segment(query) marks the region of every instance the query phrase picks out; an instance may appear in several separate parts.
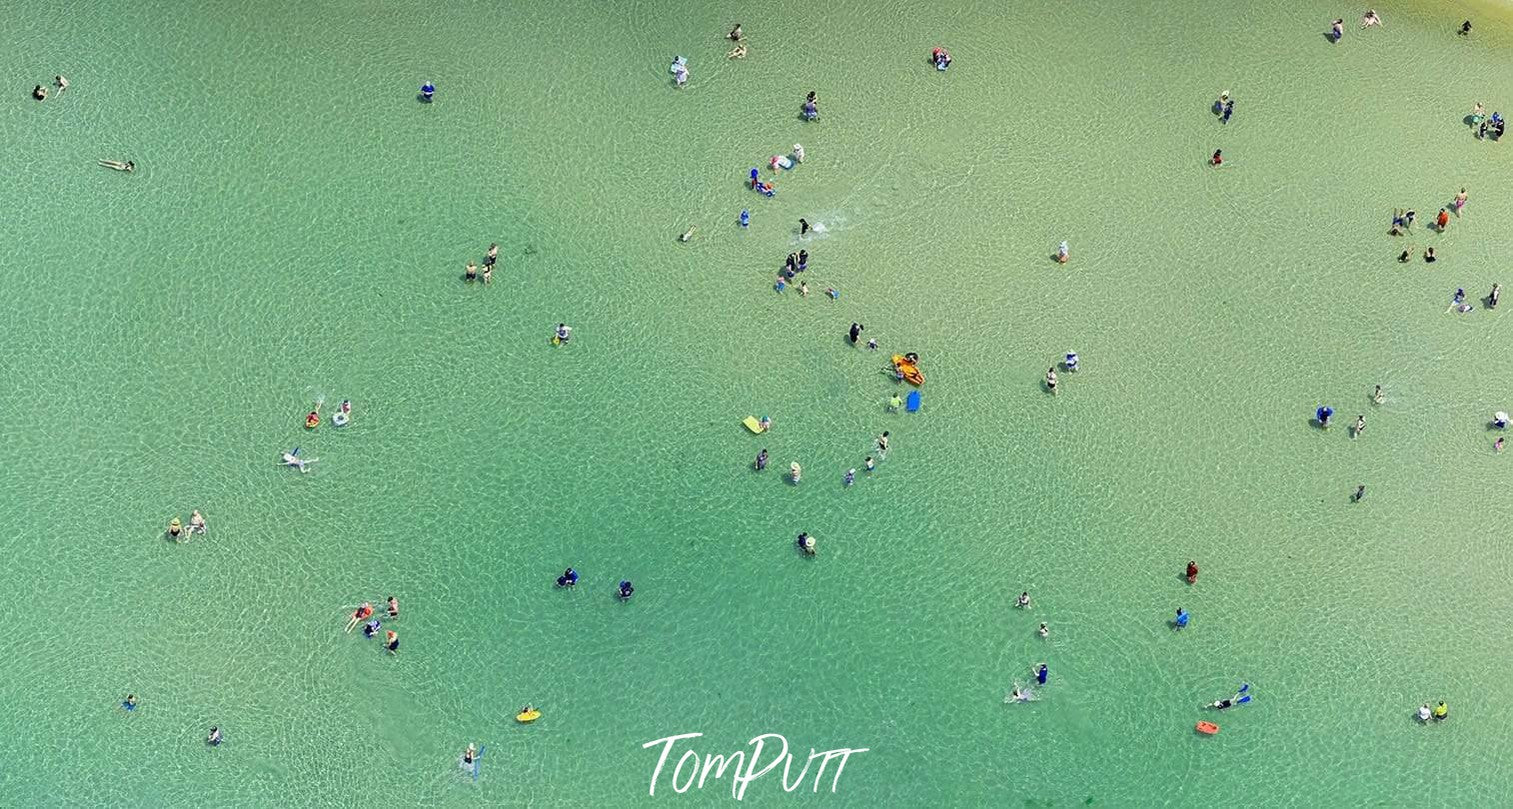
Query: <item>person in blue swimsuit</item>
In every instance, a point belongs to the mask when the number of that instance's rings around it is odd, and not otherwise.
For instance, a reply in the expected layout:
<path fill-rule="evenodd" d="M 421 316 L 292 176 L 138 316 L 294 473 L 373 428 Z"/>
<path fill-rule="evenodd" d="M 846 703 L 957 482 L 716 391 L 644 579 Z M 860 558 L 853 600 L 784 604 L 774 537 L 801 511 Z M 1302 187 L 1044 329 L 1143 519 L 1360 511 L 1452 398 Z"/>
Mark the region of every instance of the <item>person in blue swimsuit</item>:
<path fill-rule="evenodd" d="M 1175 618 L 1173 622 L 1175 628 L 1179 629 L 1184 628 L 1188 625 L 1190 614 L 1181 608 L 1178 608 Z"/>
<path fill-rule="evenodd" d="M 570 567 L 560 576 L 556 580 L 557 586 L 562 587 L 574 587 L 578 580 L 579 576 L 575 569 Z"/>
<path fill-rule="evenodd" d="M 634 588 L 632 584 L 629 580 L 623 580 L 619 583 L 618 596 L 621 600 L 627 600 L 634 594 Z"/>
<path fill-rule="evenodd" d="M 134 711 L 137 705 L 137 699 L 134 694 L 128 694 L 125 699 L 121 704 L 122 708 L 127 711 Z"/>
<path fill-rule="evenodd" d="M 1038 684 L 1043 685 L 1047 684 L 1048 674 L 1048 665 L 1042 662 L 1035 670 L 1036 679 Z"/>

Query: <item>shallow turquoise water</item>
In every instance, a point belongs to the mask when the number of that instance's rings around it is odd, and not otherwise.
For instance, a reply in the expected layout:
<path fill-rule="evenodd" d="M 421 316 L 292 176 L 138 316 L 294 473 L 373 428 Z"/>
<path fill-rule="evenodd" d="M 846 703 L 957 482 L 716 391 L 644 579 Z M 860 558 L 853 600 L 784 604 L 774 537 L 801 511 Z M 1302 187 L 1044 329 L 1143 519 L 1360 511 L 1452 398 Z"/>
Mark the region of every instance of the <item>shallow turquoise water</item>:
<path fill-rule="evenodd" d="M 1481 17 L 1469 41 L 1452 35 L 1464 6 L 1381 8 L 1389 27 L 1323 42 L 1331 8 L 1242 6 L 1224 26 L 1211 6 L 777 6 L 743 11 L 751 56 L 723 60 L 729 13 L 644 5 L 453 4 L 411 12 L 316 3 L 182 10 L 142 3 L 14 20 L 0 54 L 18 96 L 0 115 L 14 161 L 0 177 L 0 261 L 13 314 L 1 325 L 7 592 L 0 804 L 575 804 L 646 800 L 659 736 L 702 731 L 701 752 L 732 752 L 758 733 L 781 732 L 798 748 L 860 747 L 827 804 L 1506 804 L 1503 616 L 1509 555 L 1497 515 L 1508 473 L 1484 423 L 1510 402 L 1503 312 L 1442 313 L 1455 286 L 1479 299 L 1501 276 L 1513 204 L 1499 195 L 1503 144 L 1476 141 L 1459 122 L 1473 102 L 1511 98 L 1504 25 Z M 1424 220 L 1464 184 L 1472 201 L 1446 234 L 1406 240 L 1440 249 L 1439 263 L 1399 265 L 1386 226 L 1393 206 L 1415 206 Z M 885 357 L 844 345 L 852 320 L 889 351 L 918 350 L 928 377 L 921 414 L 886 414 Z M 394 593 L 403 601 L 399 658 L 339 629 L 352 604 Z M 809 156 L 768 201 L 743 189 L 745 172 L 799 141 Z M 768 287 L 782 257 L 802 244 L 813 254 L 809 300 Z M 1211 740 L 1190 728 L 1242 678 L 1258 692 Z M 304 432 L 300 417 L 317 396 L 357 403 L 351 427 Z M 1003 695 L 1041 659 L 1053 669 L 1040 703 L 1004 706 Z M 212 533 L 183 546 L 160 541 L 168 517 L 204 511 Z M 1053 399 L 1039 385 L 1044 368 L 1070 348 L 1085 362 Z M 488 288 L 458 278 L 493 240 L 503 245 L 501 270 Z M 894 448 L 874 475 L 840 486 L 883 429 Z M 74 86 L 41 105 L 22 93 L 58 71 Z M 454 764 L 468 740 L 489 746 L 476 783 Z M 1412 709 L 1446 698 L 1453 721 L 1422 729 Z M 691 86 L 675 92 L 665 68 L 674 53 L 690 56 Z M 745 803 L 790 801 L 772 777 L 751 784 Z M 306 477 L 276 465 L 280 450 L 322 459 Z M 1227 128 L 1205 111 L 1221 88 L 1238 99 Z M 658 800 L 726 802 L 729 786 L 673 797 L 661 782 Z M 821 122 L 796 120 L 806 89 L 821 94 Z M 945 76 L 924 63 L 936 42 L 957 57 Z M 585 575 L 576 593 L 550 587 L 569 563 Z M 1326 401 L 1342 423 L 1322 432 L 1306 421 Z M 738 421 L 765 412 L 776 430 L 756 439 Z M 792 552 L 799 530 L 821 539 L 815 560 Z M 135 159 L 132 176 L 97 169 L 96 158 Z M 1196 615 L 1181 635 L 1164 626 L 1177 605 Z M 546 713 L 528 728 L 510 718 L 527 701 Z M 570 346 L 547 344 L 558 321 L 576 326 Z M 128 690 L 143 698 L 135 716 L 112 709 Z M 441 90 L 432 106 L 412 100 L 425 78 Z M 793 459 L 807 472 L 797 488 L 777 475 Z M 621 576 L 638 585 L 630 604 L 610 595 Z M 1195 589 L 1179 579 L 1188 558 L 1204 567 Z M 229 739 L 213 752 L 200 743 L 212 723 Z M 1344 429 L 1358 411 L 1370 426 L 1355 442 Z M 799 216 L 828 229 L 801 243 Z M 1071 264 L 1050 261 L 1059 240 L 1071 240 Z M 763 445 L 774 469 L 748 469 Z M 1227 168 L 1201 166 L 1221 146 Z"/>

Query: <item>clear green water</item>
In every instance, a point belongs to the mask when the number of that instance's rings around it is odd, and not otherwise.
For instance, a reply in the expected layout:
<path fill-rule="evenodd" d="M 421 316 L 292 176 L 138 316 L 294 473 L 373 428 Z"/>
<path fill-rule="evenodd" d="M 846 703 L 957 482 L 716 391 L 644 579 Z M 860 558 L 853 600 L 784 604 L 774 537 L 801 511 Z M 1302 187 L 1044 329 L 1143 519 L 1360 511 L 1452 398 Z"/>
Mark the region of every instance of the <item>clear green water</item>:
<path fill-rule="evenodd" d="M 1499 805 L 1513 801 L 1508 748 L 1506 457 L 1493 456 L 1487 414 L 1512 405 L 1506 312 L 1442 313 L 1455 286 L 1485 296 L 1513 247 L 1504 144 L 1475 141 L 1460 122 L 1475 100 L 1513 111 L 1512 29 L 1458 3 L 1382 8 L 1388 28 L 1322 41 L 1336 8 L 1305 4 L 782 4 L 733 12 L 650 4 L 449 3 L 426 10 L 319 2 L 198 7 L 103 2 L 8 18 L 0 58 L 15 93 L 0 111 L 1 286 L 0 418 L 6 653 L 0 661 L 0 805 L 592 805 L 646 801 L 659 736 L 702 731 L 701 752 L 733 752 L 758 733 L 781 732 L 800 750 L 860 747 L 833 794 L 785 797 L 775 775 L 751 784 L 744 802 L 844 805 Z M 882 357 L 843 344 L 853 319 L 888 350 L 918 350 L 928 377 L 921 414 L 886 414 Z M 1386 226 L 1394 205 L 1430 215 L 1464 184 L 1472 201 L 1447 234 L 1406 240 L 1440 249 L 1439 263 L 1399 265 Z M 350 605 L 394 593 L 403 603 L 399 658 L 340 630 Z M 769 288 L 802 215 L 829 228 L 811 242 L 810 299 Z M 809 156 L 768 201 L 743 190 L 745 171 L 799 141 Z M 1223 715 L 1218 738 L 1196 737 L 1197 707 L 1252 681 L 1256 703 Z M 306 433 L 300 419 L 317 395 L 356 402 L 354 424 Z M 182 546 L 161 540 L 165 522 L 196 507 L 210 519 L 211 535 Z M 1036 705 L 1003 705 L 1004 693 L 1042 659 L 1053 679 Z M 1071 348 L 1085 361 L 1054 399 L 1039 387 L 1045 366 Z M 840 486 L 882 429 L 895 447 L 875 475 Z M 491 287 L 458 280 L 492 240 L 504 246 Z M 750 58 L 727 63 L 720 35 L 738 13 L 751 38 Z M 663 774 L 659 801 L 729 803 L 728 781 L 676 797 Z M 1451 722 L 1420 728 L 1411 711 L 1438 698 L 1451 702 Z M 455 763 L 468 740 L 489 747 L 476 784 Z M 41 105 L 24 92 L 60 71 L 74 87 Z M 306 477 L 275 464 L 291 445 L 321 460 Z M 691 86 L 674 92 L 666 65 L 679 52 L 691 58 Z M 1238 99 L 1228 128 L 1206 111 L 1221 88 Z M 1342 423 L 1326 432 L 1306 423 L 1316 404 L 1333 403 Z M 820 537 L 819 558 L 798 558 L 790 543 L 801 529 Z M 807 89 L 821 93 L 822 122 L 795 119 Z M 946 76 L 924 63 L 936 42 L 958 59 Z M 585 576 L 576 593 L 550 586 L 569 563 Z M 764 412 L 777 429 L 756 439 L 738 421 Z M 135 159 L 132 176 L 98 169 L 96 158 Z M 552 324 L 576 326 L 570 347 L 547 345 Z M 534 727 L 511 720 L 526 701 L 546 711 Z M 1181 635 L 1164 623 L 1178 605 L 1196 616 Z M 778 477 L 792 459 L 807 471 L 796 489 Z M 432 106 L 412 100 L 424 78 L 441 90 Z M 639 588 L 628 605 L 610 595 L 621 576 Z M 1189 557 L 1204 568 L 1194 589 L 1179 579 Z M 1451 34 L 1467 14 L 1480 14 L 1470 41 Z M 201 741 L 215 723 L 229 741 L 212 752 Z M 114 707 L 128 690 L 143 700 L 131 717 Z M 1346 425 L 1360 411 L 1370 428 L 1353 442 Z M 1065 237 L 1073 263 L 1048 259 Z M 774 469 L 748 468 L 765 445 Z M 1201 165 L 1220 146 L 1228 168 Z"/>

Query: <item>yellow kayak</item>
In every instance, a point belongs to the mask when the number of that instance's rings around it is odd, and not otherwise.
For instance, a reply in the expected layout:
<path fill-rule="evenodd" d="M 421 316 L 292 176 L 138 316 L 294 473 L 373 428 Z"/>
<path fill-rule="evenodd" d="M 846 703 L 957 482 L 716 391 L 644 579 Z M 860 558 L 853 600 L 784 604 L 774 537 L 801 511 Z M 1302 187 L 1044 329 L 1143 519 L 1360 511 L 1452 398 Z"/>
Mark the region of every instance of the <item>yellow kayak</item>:
<path fill-rule="evenodd" d="M 541 717 L 541 711 L 534 709 L 521 712 L 515 716 L 516 720 L 521 723 L 530 723 L 535 721 Z"/>

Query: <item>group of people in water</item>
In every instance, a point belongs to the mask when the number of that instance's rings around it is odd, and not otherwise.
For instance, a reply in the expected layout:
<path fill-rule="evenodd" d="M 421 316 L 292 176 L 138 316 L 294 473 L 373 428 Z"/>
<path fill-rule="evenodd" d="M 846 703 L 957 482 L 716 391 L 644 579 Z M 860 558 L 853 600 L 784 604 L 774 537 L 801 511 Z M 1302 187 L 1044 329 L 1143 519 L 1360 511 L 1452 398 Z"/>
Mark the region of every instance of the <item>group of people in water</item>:
<path fill-rule="evenodd" d="M 208 529 L 208 525 L 199 510 L 193 510 L 186 529 L 177 516 L 171 519 L 167 529 L 168 538 L 177 542 L 188 542 L 194 534 L 205 535 Z"/>
<path fill-rule="evenodd" d="M 497 243 L 491 243 L 482 262 L 482 281 L 486 284 L 491 282 L 492 271 L 497 261 L 499 247 Z M 464 281 L 469 282 L 477 280 L 479 275 L 478 266 L 475 262 L 469 261 L 465 266 Z"/>
<path fill-rule="evenodd" d="M 374 638 L 382 629 L 384 633 L 384 647 L 392 655 L 396 655 L 400 645 L 400 640 L 396 631 L 384 630 L 381 621 L 374 616 L 374 608 L 371 602 L 364 602 L 354 609 L 344 630 L 349 634 L 359 625 L 363 625 L 363 633 L 366 638 Z M 386 600 L 386 611 L 389 621 L 397 620 L 399 616 L 399 604 L 396 597 L 391 595 Z"/>
<path fill-rule="evenodd" d="M 569 566 L 556 580 L 556 587 L 570 589 L 575 588 L 579 580 L 579 573 L 573 568 Z M 635 591 L 633 584 L 630 580 L 621 580 L 617 586 L 616 595 L 622 602 L 631 598 Z"/>

